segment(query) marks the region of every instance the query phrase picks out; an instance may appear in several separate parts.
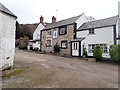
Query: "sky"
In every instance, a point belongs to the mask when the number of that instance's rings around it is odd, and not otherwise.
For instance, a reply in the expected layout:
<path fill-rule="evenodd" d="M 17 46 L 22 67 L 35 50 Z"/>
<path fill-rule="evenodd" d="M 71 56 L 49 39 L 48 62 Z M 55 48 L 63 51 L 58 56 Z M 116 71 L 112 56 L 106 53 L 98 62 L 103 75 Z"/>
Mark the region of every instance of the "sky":
<path fill-rule="evenodd" d="M 55 16 L 57 18 L 57 22 L 58 21 L 72 17 L 80 15 L 85 12 L 86 16 L 91 16 L 95 18 L 96 20 L 101 19 L 102 19 L 118 15 L 118 3 L 120 0 L 0 0 L 0 2 L 16 15 L 18 17 L 17 20 L 20 24 L 24 24 L 39 23 L 40 20 L 39 19 L 41 15 L 44 17 L 44 22 L 52 23 L 52 16 Z"/>

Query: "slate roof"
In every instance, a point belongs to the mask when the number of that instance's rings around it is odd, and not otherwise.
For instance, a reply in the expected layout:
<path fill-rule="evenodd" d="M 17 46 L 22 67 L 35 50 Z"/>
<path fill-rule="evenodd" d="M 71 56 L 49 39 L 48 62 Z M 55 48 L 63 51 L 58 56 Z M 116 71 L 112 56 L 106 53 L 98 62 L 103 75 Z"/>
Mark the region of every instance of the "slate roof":
<path fill-rule="evenodd" d="M 115 25 L 117 22 L 119 18 L 118 16 L 119 15 L 115 16 L 109 18 L 97 20 L 89 22 L 82 23 L 84 24 L 77 29 L 79 30 L 84 30 L 92 28 L 97 28 L 102 27 Z"/>
<path fill-rule="evenodd" d="M 17 16 L 15 15 L 8 9 L 3 5 L 0 3 L 0 11 L 10 15 L 17 18 Z"/>
<path fill-rule="evenodd" d="M 44 29 L 44 30 L 53 28 L 58 27 L 64 25 L 66 25 L 74 23 L 84 14 L 82 13 L 81 15 L 70 18 L 63 20 L 59 21 L 55 23 L 48 24 Z"/>

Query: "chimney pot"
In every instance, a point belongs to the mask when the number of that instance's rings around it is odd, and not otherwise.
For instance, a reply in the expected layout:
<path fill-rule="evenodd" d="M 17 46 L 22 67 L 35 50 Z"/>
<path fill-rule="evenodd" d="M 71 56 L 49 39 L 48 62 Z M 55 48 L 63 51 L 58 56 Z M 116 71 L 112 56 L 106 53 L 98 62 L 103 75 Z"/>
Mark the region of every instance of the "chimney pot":
<path fill-rule="evenodd" d="M 52 23 L 55 23 L 56 21 L 56 19 L 53 15 L 52 19 Z"/>
<path fill-rule="evenodd" d="M 44 21 L 44 17 L 41 15 L 40 19 L 40 23 L 42 23 L 42 25 Z"/>

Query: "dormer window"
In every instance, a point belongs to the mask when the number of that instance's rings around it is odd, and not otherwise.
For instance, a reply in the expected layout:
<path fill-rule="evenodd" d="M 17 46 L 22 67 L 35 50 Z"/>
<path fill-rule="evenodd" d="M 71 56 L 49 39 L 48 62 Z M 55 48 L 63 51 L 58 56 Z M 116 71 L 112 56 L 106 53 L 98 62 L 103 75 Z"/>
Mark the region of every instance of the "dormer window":
<path fill-rule="evenodd" d="M 89 32 L 89 34 L 95 34 L 94 29 L 90 29 Z"/>

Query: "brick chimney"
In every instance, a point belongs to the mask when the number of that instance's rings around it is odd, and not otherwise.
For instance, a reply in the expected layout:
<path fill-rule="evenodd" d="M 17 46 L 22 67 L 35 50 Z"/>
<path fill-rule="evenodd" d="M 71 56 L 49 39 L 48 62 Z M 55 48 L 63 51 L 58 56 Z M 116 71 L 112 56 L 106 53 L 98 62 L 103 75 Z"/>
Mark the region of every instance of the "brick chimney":
<path fill-rule="evenodd" d="M 53 15 L 52 19 L 52 23 L 55 23 L 56 21 L 56 19 Z"/>
<path fill-rule="evenodd" d="M 40 19 L 40 23 L 42 23 L 42 25 L 44 21 L 44 17 L 41 15 Z"/>

